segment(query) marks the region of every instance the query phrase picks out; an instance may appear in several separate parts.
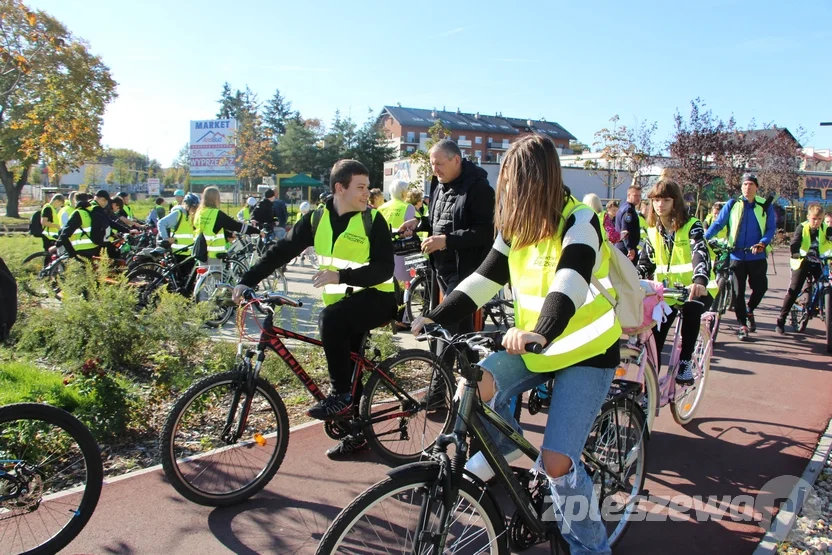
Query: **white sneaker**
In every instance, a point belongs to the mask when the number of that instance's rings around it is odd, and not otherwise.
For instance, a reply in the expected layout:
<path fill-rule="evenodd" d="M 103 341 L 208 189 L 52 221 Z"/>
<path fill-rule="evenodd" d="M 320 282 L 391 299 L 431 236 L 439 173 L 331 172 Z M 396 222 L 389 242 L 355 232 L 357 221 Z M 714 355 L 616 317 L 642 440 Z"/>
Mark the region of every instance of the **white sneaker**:
<path fill-rule="evenodd" d="M 486 460 L 482 452 L 478 452 L 466 462 L 465 469 L 472 473 L 484 482 L 487 482 L 494 478 L 495 473 Z M 523 456 L 522 450 L 517 449 L 504 457 L 509 464 L 519 459 Z"/>

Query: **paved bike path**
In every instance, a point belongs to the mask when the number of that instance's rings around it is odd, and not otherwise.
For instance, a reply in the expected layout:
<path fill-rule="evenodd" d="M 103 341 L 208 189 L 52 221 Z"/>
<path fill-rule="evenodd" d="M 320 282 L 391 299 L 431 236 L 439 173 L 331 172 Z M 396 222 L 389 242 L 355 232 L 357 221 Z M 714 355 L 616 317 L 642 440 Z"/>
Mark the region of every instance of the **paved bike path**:
<path fill-rule="evenodd" d="M 756 496 L 769 481 L 783 475 L 800 476 L 832 412 L 832 358 L 825 353 L 820 321 L 812 321 L 805 335 L 776 336 L 773 325 L 788 279 L 787 258 L 777 256 L 778 276 L 769 269 L 770 291 L 757 311 L 758 331 L 749 342 L 740 343 L 728 330 L 735 324 L 728 318 L 712 364 L 711 380 L 698 416 L 685 430 L 674 422 L 667 407 L 662 410 L 649 443 L 647 488 L 651 496 L 669 500 L 675 496 Z M 285 462 L 265 491 L 239 506 L 220 510 L 197 506 L 183 499 L 167 484 L 160 469 L 105 485 L 99 506 L 86 529 L 62 554 L 177 554 L 252 553 L 312 554 L 329 521 L 361 491 L 383 477 L 387 468 L 368 452 L 351 461 L 336 463 L 324 458 L 323 451 L 332 443 L 317 424 L 292 432 Z M 673 520 L 651 521 L 662 515 L 651 515 L 641 522 L 632 523 L 616 554 L 751 553 L 764 531 L 754 522 L 735 522 L 728 513 L 722 519 L 700 522 L 675 512 Z M 533 442 L 539 443 L 546 413 L 531 417 L 524 411 L 523 422 Z M 661 505 L 646 503 L 645 510 L 668 514 Z M 513 509 L 507 500 L 504 509 L 510 516 Z M 547 553 L 539 547 L 525 553 Z"/>

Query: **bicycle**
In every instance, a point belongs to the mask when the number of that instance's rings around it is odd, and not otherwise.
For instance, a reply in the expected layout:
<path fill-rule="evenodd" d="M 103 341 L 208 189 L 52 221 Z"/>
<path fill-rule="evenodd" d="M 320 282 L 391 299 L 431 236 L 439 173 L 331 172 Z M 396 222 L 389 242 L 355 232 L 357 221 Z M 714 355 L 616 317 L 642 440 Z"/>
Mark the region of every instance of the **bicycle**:
<path fill-rule="evenodd" d="M 252 496 L 266 486 L 278 469 L 285 455 L 289 438 L 288 416 L 280 394 L 260 374 L 267 349 L 277 354 L 317 401 L 323 400 L 325 395 L 283 342 L 283 337 L 322 348 L 320 340 L 280 328 L 273 324 L 274 306 L 299 307 L 303 304 L 275 292 L 263 295 L 249 294 L 238 318 L 241 334 L 235 365 L 231 370 L 207 377 L 195 383 L 178 399 L 166 420 L 160 441 L 164 472 L 174 488 L 187 499 L 202 505 L 225 506 L 236 504 Z M 397 465 L 418 460 L 424 450 L 430 448 L 436 436 L 450 429 L 453 412 L 451 400 L 454 384 L 451 373 L 437 357 L 420 349 L 405 350 L 379 363 L 380 353 L 376 348 L 372 360 L 364 355 L 370 332 L 363 337 L 358 350 L 351 355 L 355 364 L 352 389 L 354 398 L 361 398 L 360 407 L 349 416 L 325 421 L 324 430 L 331 439 L 340 440 L 350 435 L 363 434 L 371 449 L 389 463 Z M 252 304 L 262 304 L 266 314 L 255 350 L 243 347 L 242 317 Z M 427 401 L 428 388 L 432 394 Z"/>
<path fill-rule="evenodd" d="M 238 262 L 244 267 L 246 271 L 260 260 L 265 254 L 268 249 L 268 244 L 262 237 L 258 237 L 254 242 L 248 235 L 238 235 L 236 240 L 229 249 L 227 256 L 231 260 Z M 256 289 L 259 290 L 261 286 L 263 291 L 270 291 L 274 292 L 281 291 L 285 294 L 288 294 L 288 282 L 284 272 L 283 268 L 276 268 L 270 275 L 261 282 Z"/>
<path fill-rule="evenodd" d="M 87 524 L 97 505 L 103 482 L 103 467 L 99 449 L 88 429 L 67 411 L 51 406 L 32 403 L 22 403 L 0 407 L 0 553 L 50 554 L 57 552 L 69 544 Z"/>
<path fill-rule="evenodd" d="M 493 555 L 523 550 L 548 540 L 552 553 L 566 545 L 553 519 L 545 520 L 547 498 L 551 495 L 547 477 L 541 472 L 510 467 L 483 425 L 486 420 L 508 438 L 530 459 L 537 460 L 540 452 L 478 398 L 477 385 L 484 371 L 471 363 L 457 350 L 459 372 L 465 381 L 453 432 L 438 437 L 428 460 L 398 468 L 390 472 L 388 477 L 367 489 L 339 514 L 324 534 L 317 550 L 318 555 L 341 553 L 489 553 Z M 593 481 L 608 529 L 610 543 L 614 545 L 622 538 L 644 482 L 646 457 L 644 416 L 634 399 L 638 385 L 622 382 L 615 397 L 605 403 L 597 417 L 581 457 Z M 471 436 L 477 439 L 498 483 L 504 486 L 516 508 L 508 528 L 492 487 L 464 470 Z M 487 334 L 464 334 L 453 337 L 436 324 L 428 324 L 419 340 L 438 339 L 455 348 L 463 345 L 480 352 L 490 352 L 499 347 Z M 625 498 L 619 503 L 614 497 L 620 494 Z M 450 445 L 456 449 L 452 454 L 447 453 Z"/>
<path fill-rule="evenodd" d="M 682 310 L 679 310 L 667 373 L 659 377 L 661 354 L 657 350 L 651 327 L 622 330 L 629 336 L 627 342 L 621 344 L 621 361 L 615 375 L 620 378 L 633 381 L 643 387 L 643 392 L 638 399 L 644 409 L 648 431 L 652 431 L 654 422 L 661 408 L 669 404 L 674 420 L 680 425 L 684 426 L 692 420 L 701 403 L 710 370 L 710 361 L 714 345 L 714 338 L 711 333 L 716 312 L 706 312 L 702 315 L 700 329 L 692 358 L 693 364 L 694 383 L 689 386 L 681 386 L 676 383 L 675 378 L 679 368 L 679 357 L 681 349 Z M 664 295 L 673 297 L 683 303 L 688 297 L 689 291 L 687 287 L 664 288 Z M 650 292 L 651 286 L 644 289 Z"/>
<path fill-rule="evenodd" d="M 830 263 L 832 263 L 832 257 L 824 256 L 819 257 L 807 256 L 802 258 L 807 262 L 818 264 L 821 269 L 821 274 L 818 280 L 811 272 L 807 276 L 806 283 L 798 301 L 793 306 L 790 313 L 790 323 L 796 332 L 800 333 L 804 332 L 812 318 L 819 317 L 824 324 L 826 335 L 826 347 L 827 353 L 832 353 L 832 279 L 830 275 Z"/>

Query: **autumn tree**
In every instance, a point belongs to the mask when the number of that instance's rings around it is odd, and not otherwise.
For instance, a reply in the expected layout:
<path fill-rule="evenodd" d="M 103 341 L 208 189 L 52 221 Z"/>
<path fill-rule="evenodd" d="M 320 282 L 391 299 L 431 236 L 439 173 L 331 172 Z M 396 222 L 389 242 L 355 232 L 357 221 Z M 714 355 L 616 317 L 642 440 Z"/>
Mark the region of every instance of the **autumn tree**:
<path fill-rule="evenodd" d="M 705 103 L 698 97 L 691 102 L 691 111 L 687 120 L 677 111 L 674 117 L 674 134 L 668 147 L 675 166 L 675 174 L 686 191 L 695 195 L 696 213 L 700 213 L 703 196 L 703 192 L 719 174 L 718 169 L 718 160 L 727 150 L 725 143 L 726 137 L 730 131 L 724 122 L 705 109 Z"/>
<path fill-rule="evenodd" d="M 764 190 L 770 193 L 775 192 L 783 197 L 793 198 L 798 196 L 799 160 L 802 153 L 800 141 L 787 130 L 770 124 L 765 129 L 774 132 L 770 133 L 760 133 L 756 146 L 755 163 L 761 186 Z M 802 127 L 796 130 L 797 137 L 801 137 L 805 133 Z"/>
<path fill-rule="evenodd" d="M 6 216 L 17 217 L 20 192 L 27 183 L 30 167 L 43 160 L 56 175 L 66 173 L 94 155 L 100 144 L 102 118 L 106 105 L 115 98 L 116 83 L 99 57 L 92 55 L 83 41 L 74 37 L 64 25 L 44 12 L 30 9 L 20 2 L 11 0 L 0 0 L 0 177 L 8 197 Z"/>
<path fill-rule="evenodd" d="M 264 126 L 261 116 L 255 112 L 243 115 L 238 122 L 238 129 L 236 134 L 237 150 L 237 156 L 235 161 L 237 168 L 237 176 L 240 181 L 247 182 L 250 190 L 265 176 L 276 169 L 272 163 L 271 153 L 272 149 L 272 140 L 270 130 Z"/>
<path fill-rule="evenodd" d="M 624 183 L 626 173 L 643 176 L 644 170 L 654 162 L 658 154 L 658 148 L 654 140 L 657 124 L 643 121 L 631 127 L 619 123 L 621 118 L 615 114 L 610 120 L 611 125 L 603 128 L 595 133 L 593 145 L 601 157 L 584 160 L 584 167 L 605 182 L 608 190 L 607 195 L 612 197 L 616 188 Z"/>

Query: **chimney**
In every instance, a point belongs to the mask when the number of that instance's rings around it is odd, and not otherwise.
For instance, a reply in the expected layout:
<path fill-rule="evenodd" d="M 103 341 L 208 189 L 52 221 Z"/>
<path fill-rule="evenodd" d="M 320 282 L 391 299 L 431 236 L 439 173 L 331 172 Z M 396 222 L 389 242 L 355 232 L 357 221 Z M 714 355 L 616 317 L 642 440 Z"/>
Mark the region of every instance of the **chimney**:
<path fill-rule="evenodd" d="M 480 117 L 480 113 L 478 112 L 476 112 L 475 117 L 475 119 L 479 119 Z"/>
<path fill-rule="evenodd" d="M 397 106 L 400 107 L 402 106 L 400 102 L 397 102 Z"/>
<path fill-rule="evenodd" d="M 527 119 L 527 126 L 530 128 L 534 127 L 533 126 L 533 121 L 529 119 L 528 121 Z"/>
<path fill-rule="evenodd" d="M 546 122 L 546 121 L 545 117 L 541 117 L 540 121 L 545 122 Z"/>
<path fill-rule="evenodd" d="M 456 112 L 458 115 L 461 114 L 460 108 L 458 106 Z"/>
<path fill-rule="evenodd" d="M 446 108 L 443 104 L 443 110 L 441 111 L 445 112 L 446 110 Z"/>
<path fill-rule="evenodd" d="M 435 107 L 434 107 L 431 113 L 431 117 L 434 118 L 436 118 L 436 111 Z"/>

